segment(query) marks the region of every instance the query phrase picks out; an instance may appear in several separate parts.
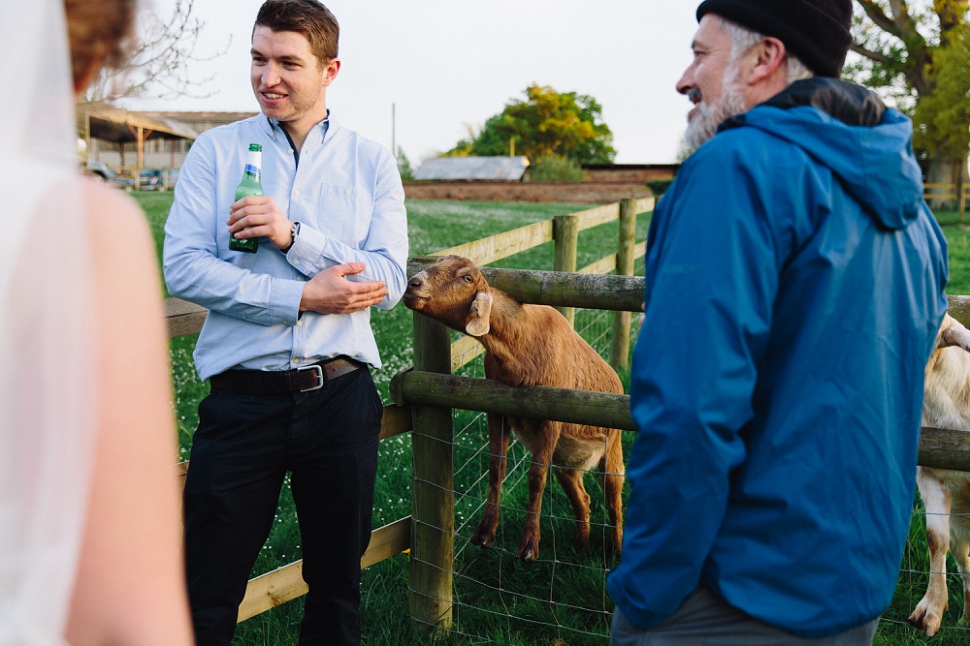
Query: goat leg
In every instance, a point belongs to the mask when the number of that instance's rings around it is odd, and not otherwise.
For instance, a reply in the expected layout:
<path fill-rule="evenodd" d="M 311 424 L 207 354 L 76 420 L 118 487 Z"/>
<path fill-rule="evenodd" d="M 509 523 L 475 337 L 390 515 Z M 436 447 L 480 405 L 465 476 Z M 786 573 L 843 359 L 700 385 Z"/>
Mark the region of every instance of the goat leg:
<path fill-rule="evenodd" d="M 599 467 L 603 473 L 603 485 L 608 515 L 612 527 L 614 555 L 619 556 L 622 551 L 623 529 L 622 502 L 622 489 L 625 476 L 625 468 L 623 459 L 622 434 L 618 429 L 611 429 L 607 435 L 607 448 Z"/>
<path fill-rule="evenodd" d="M 487 419 L 489 434 L 489 475 L 488 488 L 485 511 L 478 527 L 471 538 L 471 542 L 484 548 L 491 546 L 494 542 L 500 514 L 500 507 L 501 487 L 505 476 L 510 435 L 510 430 L 506 419 L 500 415 L 488 414 Z"/>
<path fill-rule="evenodd" d="M 554 467 L 554 472 L 558 480 L 571 504 L 576 519 L 575 536 L 575 546 L 577 551 L 581 553 L 588 551 L 590 544 L 590 527 L 589 523 L 590 509 L 590 498 L 584 486 L 583 481 L 584 471 L 562 467 Z"/>
<path fill-rule="evenodd" d="M 544 421 L 538 424 L 539 429 L 534 438 L 533 454 L 528 476 L 529 501 L 521 539 L 517 556 L 525 562 L 533 562 L 538 558 L 540 535 L 540 514 L 543 494 L 552 457 L 562 429 L 562 422 Z"/>
<path fill-rule="evenodd" d="M 930 558 L 929 584 L 924 596 L 908 619 L 909 623 L 922 630 L 928 636 L 936 635 L 940 627 L 943 613 L 948 605 L 948 598 L 946 578 L 946 558 L 950 545 L 950 521 L 951 497 L 940 482 L 921 472 L 918 477 L 919 490 L 926 509 L 926 537 Z"/>
<path fill-rule="evenodd" d="M 970 553 L 970 543 L 964 539 L 965 533 L 952 531 L 954 522 L 962 525 L 965 519 L 951 519 L 951 547 L 950 552 L 956 563 L 962 582 L 964 597 L 964 608 L 957 626 L 967 626 L 970 622 Z M 965 531 L 965 527 L 960 528 Z"/>

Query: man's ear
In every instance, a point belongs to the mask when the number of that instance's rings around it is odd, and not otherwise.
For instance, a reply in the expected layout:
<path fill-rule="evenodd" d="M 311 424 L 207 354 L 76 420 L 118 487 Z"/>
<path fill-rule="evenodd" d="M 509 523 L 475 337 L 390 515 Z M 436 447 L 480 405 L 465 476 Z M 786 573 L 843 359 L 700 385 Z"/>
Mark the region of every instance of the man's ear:
<path fill-rule="evenodd" d="M 469 311 L 469 317 L 466 323 L 465 328 L 466 333 L 471 336 L 478 337 L 483 336 L 489 332 L 490 328 L 490 315 L 493 299 L 490 292 L 486 291 L 477 293 Z"/>
<path fill-rule="evenodd" d="M 324 85 L 329 86 L 335 79 L 341 67 L 341 61 L 337 57 L 329 60 L 322 70 L 324 74 Z"/>
<path fill-rule="evenodd" d="M 755 85 L 770 78 L 785 64 L 787 50 L 783 42 L 775 37 L 766 37 L 753 47 L 749 55 L 754 56 L 753 66 L 747 76 L 747 85 Z"/>

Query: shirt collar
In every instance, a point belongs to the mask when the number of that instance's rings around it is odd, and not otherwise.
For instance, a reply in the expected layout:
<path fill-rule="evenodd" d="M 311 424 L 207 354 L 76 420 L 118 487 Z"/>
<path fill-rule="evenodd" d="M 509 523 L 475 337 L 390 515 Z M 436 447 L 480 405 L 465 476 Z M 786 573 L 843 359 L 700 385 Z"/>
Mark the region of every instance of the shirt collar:
<path fill-rule="evenodd" d="M 315 125 L 314 128 L 321 132 L 321 141 L 324 141 L 329 133 L 337 129 L 337 121 L 332 118 L 330 110 L 328 108 L 326 117 Z M 279 120 L 263 116 L 262 122 L 268 125 L 270 131 L 274 137 L 278 134 L 283 134 L 284 132 Z"/>

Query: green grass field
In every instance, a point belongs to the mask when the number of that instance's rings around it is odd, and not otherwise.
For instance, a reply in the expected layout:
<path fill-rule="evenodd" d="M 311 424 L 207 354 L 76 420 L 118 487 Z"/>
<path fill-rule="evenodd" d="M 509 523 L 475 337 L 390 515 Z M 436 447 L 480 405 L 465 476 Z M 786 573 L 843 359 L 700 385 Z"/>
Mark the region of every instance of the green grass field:
<path fill-rule="evenodd" d="M 467 543 L 478 521 L 485 485 L 487 432 L 483 416 L 458 410 L 455 415 L 456 519 L 455 635 L 439 643 L 462 644 L 565 645 L 608 644 L 608 615 L 613 605 L 605 591 L 605 568 L 609 566 L 601 488 L 595 478 L 586 478 L 593 510 L 593 549 L 582 558 L 573 551 L 571 511 L 557 484 L 548 484 L 543 507 L 542 560 L 527 567 L 514 558 L 522 523 L 521 513 L 527 494 L 523 481 L 529 458 L 522 448 L 513 444 L 503 500 L 508 507 L 503 516 L 497 546 L 484 551 Z M 582 205 L 408 201 L 411 256 L 417 256 L 588 207 Z M 904 622 L 925 589 L 927 562 L 923 518 L 915 516 L 894 602 L 884 617 L 875 644 L 953 644 L 970 646 L 970 634 L 954 625 L 963 605 L 958 576 L 950 578 L 951 602 L 941 635 L 927 640 Z M 407 606 L 408 558 L 401 554 L 364 571 L 361 593 L 364 644 L 386 646 L 422 643 L 413 634 Z M 373 524 L 376 528 L 410 514 L 411 466 L 410 439 L 405 435 L 382 442 Z M 191 354 L 196 337 L 184 337 L 171 340 L 173 379 L 181 458 L 186 460 L 197 418 L 196 407 L 208 389 L 195 375 Z M 411 363 L 411 313 L 400 305 L 389 312 L 373 311 L 373 325 L 385 367 L 374 376 L 386 402 L 389 378 Z M 296 644 L 302 604 L 298 599 L 240 624 L 233 645 L 242 646 Z M 292 500 L 285 488 L 274 529 L 254 569 L 254 576 L 300 559 L 300 541 Z M 948 293 L 970 295 L 970 228 L 960 227 L 955 213 L 938 213 L 950 246 L 951 277 Z M 579 267 L 592 262 L 616 249 L 616 223 L 581 233 Z M 609 353 L 609 321 L 602 313 L 577 312 L 577 328 L 602 353 Z M 143 193 L 135 195 L 148 217 L 160 250 L 164 224 L 172 194 Z M 552 269 L 553 248 L 550 243 L 498 263 L 506 267 Z M 464 374 L 481 376 L 481 360 L 464 369 Z M 638 222 L 638 241 L 646 237 L 647 217 Z"/>

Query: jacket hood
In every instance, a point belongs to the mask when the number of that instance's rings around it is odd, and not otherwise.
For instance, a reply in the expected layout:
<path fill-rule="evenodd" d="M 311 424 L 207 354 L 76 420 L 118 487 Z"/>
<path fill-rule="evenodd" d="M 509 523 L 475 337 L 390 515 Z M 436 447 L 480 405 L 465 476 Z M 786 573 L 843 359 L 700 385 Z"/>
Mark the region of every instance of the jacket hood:
<path fill-rule="evenodd" d="M 860 86 L 830 78 L 813 78 L 794 82 L 781 93 L 743 114 L 728 119 L 721 126 L 721 131 L 738 127 L 754 127 L 798 146 L 814 159 L 831 170 L 849 193 L 878 224 L 887 229 L 901 229 L 917 217 L 921 209 L 923 190 L 921 172 L 912 150 L 912 126 L 910 120 L 897 110 L 885 107 L 876 94 Z"/>

